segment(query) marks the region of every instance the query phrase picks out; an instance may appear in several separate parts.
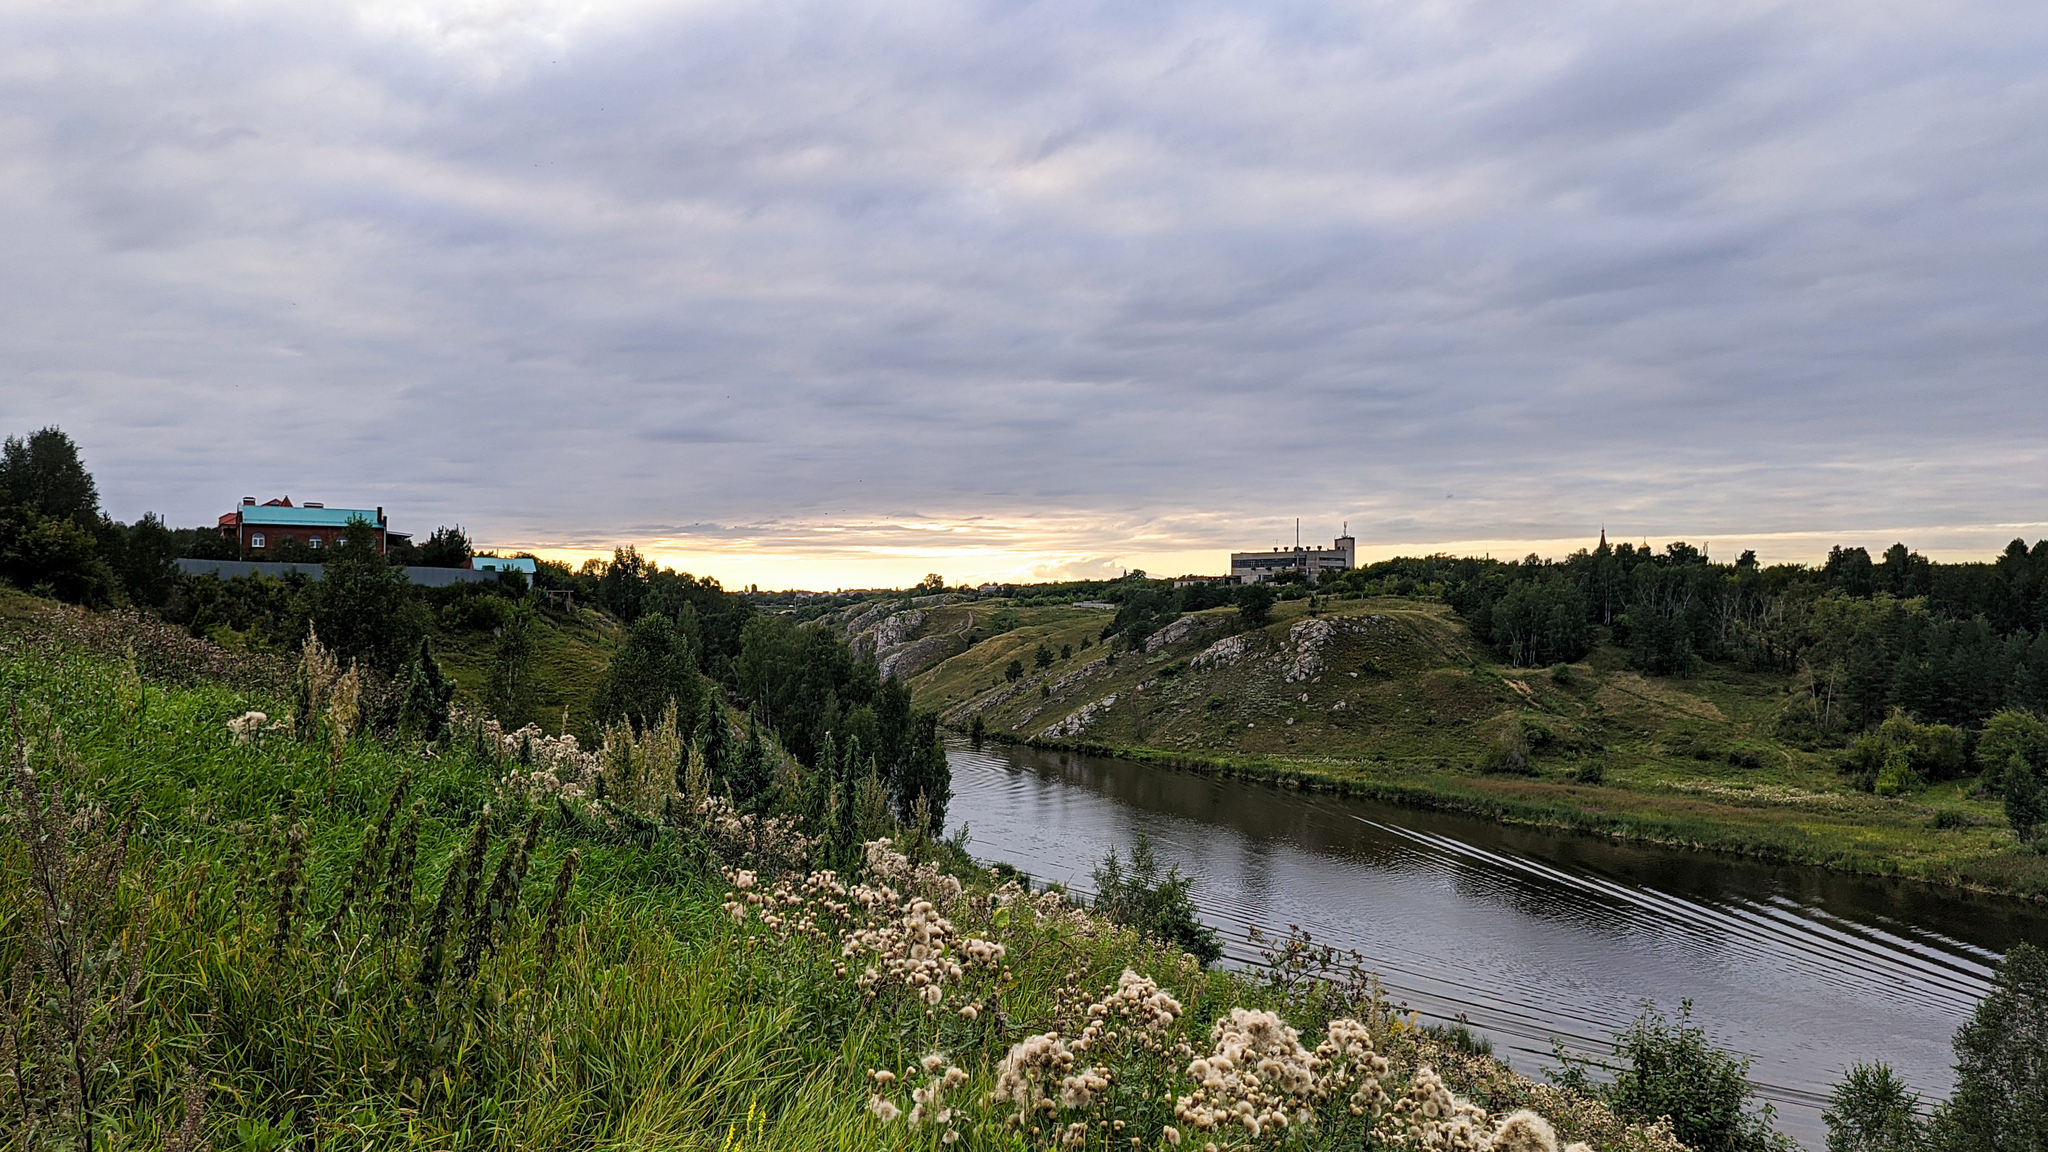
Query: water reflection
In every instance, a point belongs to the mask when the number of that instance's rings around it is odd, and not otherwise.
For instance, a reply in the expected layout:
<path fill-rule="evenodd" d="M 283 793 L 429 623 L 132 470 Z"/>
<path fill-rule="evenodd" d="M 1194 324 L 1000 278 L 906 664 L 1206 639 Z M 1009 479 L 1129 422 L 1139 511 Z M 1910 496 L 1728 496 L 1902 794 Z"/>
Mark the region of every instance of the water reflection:
<path fill-rule="evenodd" d="M 1817 1110 L 1830 1082 L 1853 1060 L 1885 1058 L 1922 1092 L 1945 1096 L 1951 1081 L 1948 1037 L 1985 992 L 1996 958 L 2020 939 L 2048 940 L 2048 919 L 2032 907 L 1919 886 L 1619 844 L 1161 770 L 1113 760 L 993 745 L 952 750 L 955 796 L 948 820 L 972 826 L 972 852 L 1087 892 L 1091 867 L 1112 844 L 1127 847 L 1141 829 L 1152 836 L 1163 857 L 1195 877 L 1203 918 L 1222 931 L 1230 961 L 1253 960 L 1246 930 L 1298 924 L 1325 941 L 1364 953 L 1399 999 L 1437 1019 L 1464 1014 L 1515 1066 L 1532 1073 L 1548 1062 L 1553 1038 L 1594 1049 L 1649 997 L 1670 1011 L 1689 996 L 1698 1020 L 1720 1044 L 1755 1058 L 1752 1074 L 1781 1112 L 1781 1126 L 1812 1148 L 1823 1141 Z"/>

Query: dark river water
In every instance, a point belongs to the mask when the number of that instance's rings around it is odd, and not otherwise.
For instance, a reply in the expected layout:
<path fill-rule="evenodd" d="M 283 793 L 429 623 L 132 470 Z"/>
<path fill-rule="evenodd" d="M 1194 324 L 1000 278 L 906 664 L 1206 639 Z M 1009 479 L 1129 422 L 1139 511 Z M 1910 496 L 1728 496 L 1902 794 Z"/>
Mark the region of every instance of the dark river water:
<path fill-rule="evenodd" d="M 1819 1112 L 1830 1084 L 1855 1060 L 1885 1059 L 1925 1096 L 1944 1097 L 1952 1084 L 1950 1036 L 1987 990 L 1992 965 L 2017 941 L 2048 942 L 2048 916 L 2034 907 L 1919 886 L 1531 830 L 1065 753 L 991 745 L 953 749 L 950 827 L 970 826 L 970 853 L 1088 893 L 1092 868 L 1111 845 L 1127 850 L 1138 831 L 1150 834 L 1161 857 L 1195 878 L 1200 914 L 1224 936 L 1228 963 L 1255 960 L 1246 931 L 1300 925 L 1321 941 L 1362 952 L 1397 1000 L 1437 1021 L 1463 1016 L 1516 1068 L 1534 1075 L 1550 1064 L 1553 1037 L 1581 1051 L 1600 1051 L 1647 997 L 1670 1013 L 1686 998 L 1714 1043 L 1753 1059 L 1752 1077 L 1779 1112 L 1778 1126 L 1812 1149 L 1824 1143 Z"/>

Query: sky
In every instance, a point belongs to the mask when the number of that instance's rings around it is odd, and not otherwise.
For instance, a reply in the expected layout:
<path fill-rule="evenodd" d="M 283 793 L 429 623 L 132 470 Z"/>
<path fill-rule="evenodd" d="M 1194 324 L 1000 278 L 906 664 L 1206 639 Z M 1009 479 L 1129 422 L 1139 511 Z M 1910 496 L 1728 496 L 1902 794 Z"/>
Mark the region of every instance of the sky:
<path fill-rule="evenodd" d="M 1835 543 L 1973 558 L 2048 532 L 2048 6 L 1964 0 L 1296 3 L 640 2 L 11 2 L 0 15 L 0 430 L 59 425 L 79 443 L 111 516 L 206 525 L 245 495 L 384 509 L 400 530 L 461 523 L 480 545 L 577 559 L 627 544 L 731 586 L 828 588 L 1111 575 L 1226 571 L 1226 552 L 1353 534 L 1366 558 L 1437 551 L 1562 556 L 1599 535 L 1814 563 Z"/>

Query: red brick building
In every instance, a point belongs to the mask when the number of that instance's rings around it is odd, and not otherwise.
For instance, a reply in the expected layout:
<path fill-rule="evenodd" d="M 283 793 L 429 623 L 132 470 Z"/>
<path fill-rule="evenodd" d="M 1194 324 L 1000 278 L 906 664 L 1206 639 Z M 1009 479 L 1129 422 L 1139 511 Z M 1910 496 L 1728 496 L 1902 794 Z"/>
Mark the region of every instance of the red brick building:
<path fill-rule="evenodd" d="M 377 553 L 386 554 L 390 539 L 409 540 L 408 534 L 389 532 L 383 508 L 367 509 L 329 508 L 318 502 L 294 506 L 288 496 L 258 504 L 254 497 L 244 497 L 239 507 L 218 519 L 219 530 L 224 538 L 236 543 L 241 559 L 262 560 L 275 555 L 280 542 L 287 538 L 297 539 L 311 549 L 320 550 L 337 544 L 352 520 L 363 519 L 374 529 Z"/>

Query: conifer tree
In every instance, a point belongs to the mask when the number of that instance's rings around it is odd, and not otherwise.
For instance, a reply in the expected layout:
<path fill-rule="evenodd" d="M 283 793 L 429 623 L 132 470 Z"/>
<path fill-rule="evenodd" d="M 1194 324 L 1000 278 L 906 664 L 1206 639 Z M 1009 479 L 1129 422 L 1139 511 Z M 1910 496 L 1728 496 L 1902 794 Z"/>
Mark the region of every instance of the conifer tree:
<path fill-rule="evenodd" d="M 729 728 L 725 717 L 721 694 L 715 690 L 707 694 L 703 719 L 699 727 L 702 754 L 711 788 L 716 791 L 729 785 L 729 776 L 733 769 L 734 752 Z"/>
<path fill-rule="evenodd" d="M 422 637 L 417 658 L 407 667 L 406 688 L 400 715 L 400 729 L 429 743 L 437 741 L 447 727 L 455 684 L 445 678 L 433 655 L 431 638 Z"/>

